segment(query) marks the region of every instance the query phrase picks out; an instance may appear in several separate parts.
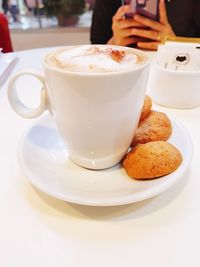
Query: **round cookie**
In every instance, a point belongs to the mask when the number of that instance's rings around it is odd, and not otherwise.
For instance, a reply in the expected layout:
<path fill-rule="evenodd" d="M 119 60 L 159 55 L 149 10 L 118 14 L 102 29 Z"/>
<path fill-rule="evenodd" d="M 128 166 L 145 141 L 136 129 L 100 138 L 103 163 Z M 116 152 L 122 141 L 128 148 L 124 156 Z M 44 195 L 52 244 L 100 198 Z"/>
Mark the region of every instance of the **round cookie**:
<path fill-rule="evenodd" d="M 152 105 L 152 101 L 150 97 L 147 95 L 146 94 L 145 98 L 141 114 L 140 119 L 140 121 L 146 118 L 149 114 L 151 110 Z"/>
<path fill-rule="evenodd" d="M 155 111 L 150 111 L 149 115 L 143 120 L 139 122 L 138 128 L 137 128 L 131 145 L 134 146 L 140 143 L 140 144 L 144 144 L 148 142 L 155 141 L 165 141 L 170 137 L 172 130 L 172 126 L 170 121 L 166 114 L 161 112 Z"/>
<path fill-rule="evenodd" d="M 128 152 L 123 161 L 123 166 L 128 174 L 131 178 L 140 179 L 151 179 L 163 176 L 168 174 L 176 170 L 180 165 L 182 161 L 182 156 L 178 149 L 173 145 L 165 141 L 154 141 L 156 142 L 151 142 L 144 144 L 139 144 L 135 147 L 129 152 Z"/>

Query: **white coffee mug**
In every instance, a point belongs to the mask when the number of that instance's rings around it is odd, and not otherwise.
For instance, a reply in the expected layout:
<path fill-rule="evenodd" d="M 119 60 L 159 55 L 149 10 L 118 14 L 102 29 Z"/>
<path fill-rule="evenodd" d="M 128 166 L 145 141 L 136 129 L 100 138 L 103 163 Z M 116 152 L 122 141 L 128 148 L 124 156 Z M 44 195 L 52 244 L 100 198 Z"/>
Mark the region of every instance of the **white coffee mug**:
<path fill-rule="evenodd" d="M 200 71 L 180 71 L 162 68 L 157 62 L 152 67 L 150 72 L 148 86 L 148 91 L 154 102 L 161 105 L 172 108 L 194 108 L 200 106 Z"/>
<path fill-rule="evenodd" d="M 43 65 L 45 71 L 44 75 L 34 70 L 25 69 L 16 74 L 10 79 L 8 87 L 8 98 L 11 106 L 18 114 L 26 118 L 34 118 L 42 114 L 45 110 L 49 110 L 56 122 L 62 138 L 68 148 L 71 159 L 77 164 L 83 167 L 94 169 L 102 169 L 110 167 L 120 162 L 130 146 L 134 133 L 138 123 L 145 96 L 147 82 L 149 69 L 149 61 L 147 55 L 143 52 L 130 48 L 125 48 L 133 53 L 139 58 L 143 58 L 143 63 L 128 68 L 110 71 L 99 71 L 88 72 L 63 69 L 59 67 L 53 66 L 46 61 L 49 54 L 44 58 Z M 25 106 L 19 99 L 15 86 L 17 79 L 24 75 L 30 75 L 39 79 L 43 86 L 41 91 L 40 104 L 36 109 L 32 109 Z M 116 49 L 124 51 L 124 47 L 106 46 L 100 46 L 99 44 L 98 49 L 105 48 Z M 66 51 L 72 48 L 66 47 Z"/>

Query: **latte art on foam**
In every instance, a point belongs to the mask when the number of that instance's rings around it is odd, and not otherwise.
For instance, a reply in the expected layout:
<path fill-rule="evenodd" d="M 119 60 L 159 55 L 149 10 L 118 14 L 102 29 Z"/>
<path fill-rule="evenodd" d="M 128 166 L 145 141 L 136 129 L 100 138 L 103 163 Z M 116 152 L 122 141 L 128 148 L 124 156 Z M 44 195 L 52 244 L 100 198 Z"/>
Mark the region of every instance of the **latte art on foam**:
<path fill-rule="evenodd" d="M 136 68 L 147 60 L 145 57 L 135 53 L 129 48 L 123 48 L 111 46 L 99 45 L 86 45 L 84 46 L 74 47 L 72 48 L 58 51 L 54 54 L 50 54 L 47 58 L 47 63 L 53 66 L 63 70 L 77 72 L 110 72 L 117 71 L 129 68 Z"/>

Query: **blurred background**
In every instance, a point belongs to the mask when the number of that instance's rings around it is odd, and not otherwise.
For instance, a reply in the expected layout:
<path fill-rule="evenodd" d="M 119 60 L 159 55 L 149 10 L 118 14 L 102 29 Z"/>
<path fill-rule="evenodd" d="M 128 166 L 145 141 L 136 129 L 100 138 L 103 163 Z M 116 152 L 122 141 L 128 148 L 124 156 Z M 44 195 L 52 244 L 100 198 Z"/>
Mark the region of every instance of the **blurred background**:
<path fill-rule="evenodd" d="M 9 23 L 9 27 L 14 50 L 15 51 L 40 47 L 58 46 L 63 45 L 84 44 L 89 43 L 89 31 L 91 23 L 92 14 L 95 2 L 95 0 L 0 0 L 0 12 L 6 15 Z"/>

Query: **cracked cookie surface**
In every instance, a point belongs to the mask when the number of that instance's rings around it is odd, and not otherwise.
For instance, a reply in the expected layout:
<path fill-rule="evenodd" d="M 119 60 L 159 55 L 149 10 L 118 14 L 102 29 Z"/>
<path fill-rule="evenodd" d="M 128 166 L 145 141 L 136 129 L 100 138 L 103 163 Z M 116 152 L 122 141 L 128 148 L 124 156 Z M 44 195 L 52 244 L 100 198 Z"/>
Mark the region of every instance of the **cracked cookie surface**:
<path fill-rule="evenodd" d="M 165 113 L 160 112 L 151 110 L 149 114 L 144 120 L 140 121 L 137 128 L 131 145 L 134 146 L 140 143 L 140 144 L 144 144 L 148 142 L 155 141 L 166 141 L 170 136 L 172 132 L 172 127 L 171 122 Z"/>
<path fill-rule="evenodd" d="M 133 148 L 130 152 L 128 152 L 123 161 L 123 166 L 130 177 L 137 179 L 148 179 L 157 178 L 168 174 L 176 170 L 180 165 L 182 161 L 182 156 L 179 150 L 173 145 L 165 141 L 156 141 L 143 144 L 139 144 Z"/>

